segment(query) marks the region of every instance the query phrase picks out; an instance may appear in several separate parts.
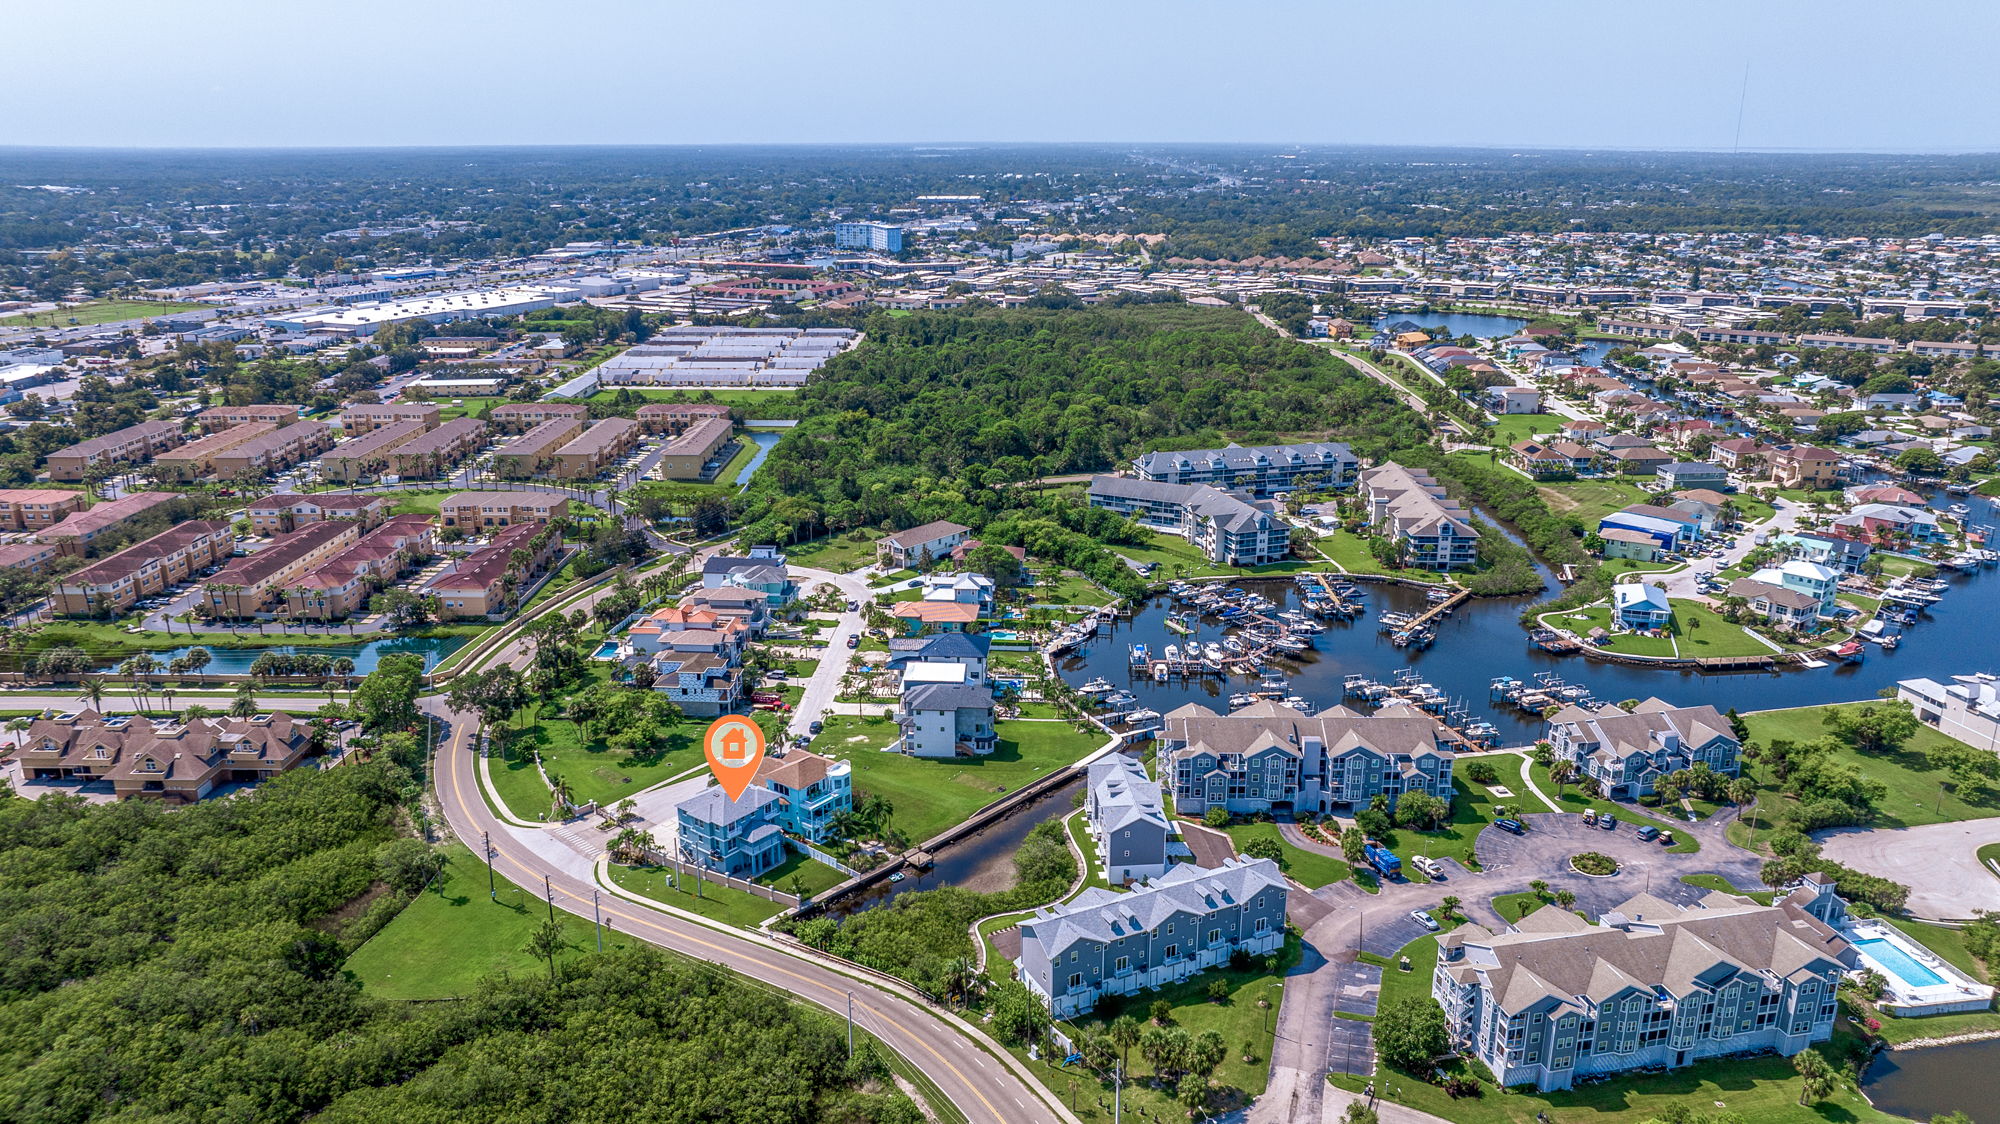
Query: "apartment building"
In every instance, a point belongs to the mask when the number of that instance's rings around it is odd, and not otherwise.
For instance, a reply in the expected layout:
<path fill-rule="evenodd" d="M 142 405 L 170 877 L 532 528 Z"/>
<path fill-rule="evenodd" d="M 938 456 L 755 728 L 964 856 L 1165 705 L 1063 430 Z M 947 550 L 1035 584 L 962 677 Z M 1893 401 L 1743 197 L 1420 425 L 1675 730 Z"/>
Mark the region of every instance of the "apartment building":
<path fill-rule="evenodd" d="M 343 441 L 322 456 L 320 462 L 321 476 L 330 480 L 349 482 L 385 473 L 393 463 L 392 454 L 397 448 L 429 431 L 430 427 L 417 419 L 394 422 L 364 430 L 361 436 Z"/>
<path fill-rule="evenodd" d="M 1210 486 L 1164 483 L 1119 476 L 1093 476 L 1088 494 L 1089 505 L 1122 514 L 1150 527 L 1184 536 L 1216 564 L 1251 566 L 1284 560 L 1291 554 L 1290 528 L 1267 507 Z"/>
<path fill-rule="evenodd" d="M 1043 908 L 1020 924 L 1019 977 L 1059 1021 L 1093 1011 L 1101 996 L 1131 994 L 1172 984 L 1228 962 L 1238 951 L 1261 957 L 1276 951 L 1283 944 L 1288 883 L 1274 861 L 1236 857 L 1213 869 L 1181 864 L 1123 894 L 1093 886 L 1068 903 Z"/>
<path fill-rule="evenodd" d="M 769 789 L 752 784 L 734 801 L 718 787 L 707 788 L 676 805 L 676 847 L 680 861 L 732 877 L 754 879 L 782 863 L 787 849 L 781 819 L 781 799 Z"/>
<path fill-rule="evenodd" d="M 402 477 L 429 478 L 440 476 L 485 444 L 488 426 L 477 418 L 461 417 L 444 423 L 433 429 L 415 436 L 395 447 L 390 455 L 395 472 Z"/>
<path fill-rule="evenodd" d="M 233 479 L 274 474 L 324 452 L 334 445 L 333 428 L 318 421 L 302 421 L 256 437 L 213 456 L 213 470 L 219 478 Z"/>
<path fill-rule="evenodd" d="M 1825 881 L 1814 878 L 1771 906 L 1716 891 L 1690 906 L 1676 905 L 1647 894 L 1636 895 L 1592 925 L 1568 910 L 1540 909 L 1498 933 L 1468 923 L 1443 936 L 1431 993 L 1444 1010 L 1453 1046 L 1483 1062 L 1502 1086 L 1531 1085 L 1543 1091 L 1571 1088 L 1577 1080 L 1640 1069 L 1678 1068 L 1702 1059 L 1770 1051 L 1789 1056 L 1832 1036 L 1840 977 L 1860 960 L 1841 932 L 1844 908 Z"/>
<path fill-rule="evenodd" d="M 57 545 L 64 555 L 83 556 L 99 536 L 126 524 L 178 499 L 173 493 L 137 492 L 112 500 L 104 501 L 86 509 L 74 512 L 38 536 L 41 541 Z"/>
<path fill-rule="evenodd" d="M 652 403 L 638 407 L 637 420 L 644 432 L 651 434 L 664 433 L 670 435 L 678 435 L 697 422 L 731 418 L 730 407 L 716 403 Z"/>
<path fill-rule="evenodd" d="M 636 443 L 638 436 L 638 423 L 626 418 L 610 418 L 599 422 L 556 450 L 555 456 L 558 475 L 566 479 L 585 479 L 597 476 L 612 462 L 630 450 Z"/>
<path fill-rule="evenodd" d="M 239 718 L 149 720 L 126 715 L 104 716 L 92 710 L 34 720 L 25 734 L 19 756 L 26 776 L 37 779 L 109 780 L 118 799 L 150 797 L 176 804 L 195 802 L 229 783 L 255 783 L 300 765 L 313 745 L 309 721 L 283 712 Z"/>
<path fill-rule="evenodd" d="M 970 536 L 970 528 L 950 521 L 936 521 L 887 536 L 877 542 L 878 562 L 891 569 L 922 567 L 949 556 L 953 548 Z"/>
<path fill-rule="evenodd" d="M 552 420 L 563 419 L 577 421 L 579 429 L 589 418 L 589 408 L 586 404 L 565 402 L 529 402 L 525 403 L 510 403 L 494 407 L 488 414 L 487 420 L 498 433 L 521 434 Z"/>
<path fill-rule="evenodd" d="M 1086 818 L 1099 861 L 1114 886 L 1164 875 L 1170 864 L 1168 846 L 1174 831 L 1164 812 L 1161 786 L 1147 775 L 1143 763 L 1121 754 L 1113 754 L 1092 763 L 1087 770 Z"/>
<path fill-rule="evenodd" d="M 525 522 L 506 526 L 482 546 L 426 582 L 420 592 L 438 600 L 440 619 L 499 618 L 512 610 L 514 595 L 527 588 L 560 551 L 562 537 L 545 523 Z M 517 568 L 512 557 L 515 550 L 525 550 L 530 556 L 525 568 Z"/>
<path fill-rule="evenodd" d="M 1814 490 L 1832 489 L 1840 485 L 1841 455 L 1831 450 L 1802 445 L 1769 449 L 1767 459 L 1772 480 L 1779 488 L 1800 488 Z"/>
<path fill-rule="evenodd" d="M 415 402 L 397 402 L 385 404 L 358 404 L 346 406 L 341 415 L 341 429 L 350 438 L 387 426 L 416 421 L 425 431 L 438 425 L 441 411 L 436 404 Z"/>
<path fill-rule="evenodd" d="M 195 421 L 203 433 L 216 433 L 242 424 L 261 422 L 279 426 L 289 425 L 301 419 L 302 406 L 274 403 L 242 406 L 220 406 L 203 410 L 195 416 Z"/>
<path fill-rule="evenodd" d="M 1295 490 L 1300 487 L 1348 487 L 1354 483 L 1360 463 L 1346 444 L 1319 442 L 1249 447 L 1230 444 L 1218 449 L 1148 453 L 1133 460 L 1134 474 L 1141 480 L 1165 484 L 1208 485 L 1224 491 L 1241 491 L 1257 497 Z"/>
<path fill-rule="evenodd" d="M 214 462 L 218 456 L 260 437 L 277 432 L 278 426 L 267 422 L 247 422 L 194 440 L 159 454 L 154 458 L 154 470 L 159 481 L 185 483 L 197 481 L 215 472 Z"/>
<path fill-rule="evenodd" d="M 38 574 L 47 572 L 56 560 L 63 557 L 62 551 L 54 545 L 36 542 L 10 544 L 0 544 L 0 569 L 22 570 Z"/>
<path fill-rule="evenodd" d="M 1559 757 L 1574 762 L 1580 775 L 1595 782 L 1608 799 L 1632 800 L 1655 793 L 1659 778 L 1699 763 L 1720 774 L 1737 775 L 1741 745 L 1727 719 L 1712 706 L 1676 707 L 1654 697 L 1638 704 L 1630 713 L 1613 704 L 1592 709 L 1574 706 L 1564 708 L 1549 720 L 1546 737 Z"/>
<path fill-rule="evenodd" d="M 130 609 L 139 600 L 164 593 L 168 588 L 230 558 L 234 543 L 228 521 L 187 521 L 63 576 L 50 594 L 56 612 L 63 616 L 84 617 L 116 616 Z"/>
<path fill-rule="evenodd" d="M 1368 523 L 1375 532 L 1393 540 L 1408 565 L 1421 569 L 1443 571 L 1476 563 L 1478 532 L 1472 524 L 1469 512 L 1447 496 L 1445 489 L 1427 471 L 1410 469 L 1391 462 L 1360 472 L 1357 482 L 1368 503 Z"/>
<path fill-rule="evenodd" d="M 830 835 L 829 824 L 834 815 L 852 810 L 851 765 L 847 762 L 818 755 L 802 749 L 791 749 L 781 754 L 767 754 L 760 764 L 755 779 L 755 785 L 768 789 L 779 801 L 775 821 L 783 831 L 815 843 L 825 842 Z"/>
<path fill-rule="evenodd" d="M 574 440 L 583 430 L 583 420 L 572 417 L 556 417 L 539 423 L 499 449 L 493 459 L 492 472 L 503 478 L 528 478 L 553 474 L 557 464 L 556 452 Z"/>
<path fill-rule="evenodd" d="M 1950 683 L 1942 683 L 1925 677 L 1897 681 L 1897 699 L 1912 704 L 1918 719 L 1949 736 L 1990 752 L 2000 745 L 2000 678 L 1990 673 L 1952 676 Z"/>
<path fill-rule="evenodd" d="M 84 494 L 78 491 L 55 489 L 0 489 L 0 529 L 16 531 L 41 532 L 56 526 L 70 515 L 84 509 Z"/>
<path fill-rule="evenodd" d="M 179 421 L 158 420 L 142 422 L 50 453 L 45 462 L 52 482 L 77 482 L 85 480 L 90 470 L 95 467 L 143 463 L 181 444 L 187 437 Z"/>
<path fill-rule="evenodd" d="M 211 615 L 224 618 L 247 618 L 266 611 L 274 602 L 280 601 L 297 580 L 358 540 L 361 534 L 357 525 L 346 521 L 320 521 L 274 539 L 271 544 L 252 554 L 233 560 L 204 584 L 207 609 Z"/>
<path fill-rule="evenodd" d="M 697 480 L 702 478 L 705 466 L 731 438 L 734 430 L 733 422 L 726 417 L 707 418 L 693 423 L 669 441 L 658 462 L 658 470 L 663 478 L 677 480 Z"/>
<path fill-rule="evenodd" d="M 550 522 L 567 517 L 571 500 L 539 492 L 469 491 L 452 494 L 441 501 L 439 519 L 441 526 L 467 528 L 500 528 L 526 522 Z"/>
<path fill-rule="evenodd" d="M 1161 782 L 1169 789 L 1178 813 L 1198 817 L 1214 806 L 1234 813 L 1313 812 L 1368 806 L 1379 793 L 1394 803 L 1404 792 L 1421 791 L 1449 802 L 1455 793 L 1454 753 L 1442 724 L 1411 706 L 1387 706 L 1371 717 L 1337 705 L 1311 717 L 1278 703 L 1264 700 L 1223 716 L 1199 704 L 1188 704 L 1166 715 L 1159 745 Z"/>
<path fill-rule="evenodd" d="M 291 532 L 302 526 L 324 520 L 348 520 L 358 523 L 365 532 L 386 518 L 395 501 L 393 495 L 350 493 L 325 493 L 310 495 L 280 493 L 250 501 L 246 509 L 255 533 L 268 536 Z"/>
<path fill-rule="evenodd" d="M 290 617 L 325 621 L 341 619 L 363 610 L 375 593 L 436 553 L 434 526 L 427 515 L 411 514 L 392 517 L 302 576 L 283 592 Z"/>

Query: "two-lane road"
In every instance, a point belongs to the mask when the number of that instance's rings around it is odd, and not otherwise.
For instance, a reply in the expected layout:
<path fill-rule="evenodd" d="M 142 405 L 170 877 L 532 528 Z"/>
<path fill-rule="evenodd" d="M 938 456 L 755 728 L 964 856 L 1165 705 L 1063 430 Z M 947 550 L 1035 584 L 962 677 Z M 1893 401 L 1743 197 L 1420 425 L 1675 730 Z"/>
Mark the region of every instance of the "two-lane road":
<path fill-rule="evenodd" d="M 1075 1122 L 1037 1082 L 1013 1069 L 935 1011 L 876 982 L 848 975 L 754 937 L 734 935 L 610 895 L 600 895 L 598 905 L 608 925 L 648 943 L 730 969 L 844 1016 L 851 999 L 854 1021 L 920 1070 L 974 1124 L 1013 1124 L 1017 1122 Z M 545 857 L 527 838 L 541 829 L 513 828 L 496 818 L 477 789 L 473 718 L 452 712 L 439 698 L 424 701 L 424 709 L 447 723 L 449 731 L 440 748 L 436 768 L 437 795 L 455 835 L 475 846 L 483 833 L 489 833 L 495 849 L 494 869 L 519 885 L 533 887 L 548 879 L 556 907 L 585 918 L 593 917 L 593 884 L 570 864 Z"/>

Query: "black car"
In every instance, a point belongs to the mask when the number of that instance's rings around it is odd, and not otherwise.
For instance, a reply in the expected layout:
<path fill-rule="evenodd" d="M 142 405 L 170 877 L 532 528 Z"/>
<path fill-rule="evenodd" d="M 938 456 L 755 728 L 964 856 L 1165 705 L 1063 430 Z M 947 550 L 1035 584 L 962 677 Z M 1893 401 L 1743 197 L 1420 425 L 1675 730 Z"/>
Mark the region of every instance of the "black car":
<path fill-rule="evenodd" d="M 823 728 L 823 724 L 820 720 L 815 720 L 810 723 L 808 728 L 810 733 L 815 735 L 821 732 Z"/>
<path fill-rule="evenodd" d="M 1518 821 L 1511 819 L 1502 819 L 1494 821 L 1494 826 L 1504 831 L 1517 835 L 1525 835 L 1525 826 Z"/>

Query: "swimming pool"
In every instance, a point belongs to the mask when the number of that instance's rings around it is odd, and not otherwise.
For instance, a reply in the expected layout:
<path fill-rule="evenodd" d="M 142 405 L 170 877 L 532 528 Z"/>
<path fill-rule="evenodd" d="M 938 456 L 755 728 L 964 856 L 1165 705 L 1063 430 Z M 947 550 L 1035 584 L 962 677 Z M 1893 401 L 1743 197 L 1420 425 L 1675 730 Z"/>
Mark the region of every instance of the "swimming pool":
<path fill-rule="evenodd" d="M 617 641 L 607 640 L 594 652 L 591 658 L 597 660 L 610 660 L 615 658 L 620 646 Z"/>
<path fill-rule="evenodd" d="M 1942 975 L 1917 960 L 1897 944 L 1887 938 L 1863 938 L 1851 942 L 1867 959 L 1894 975 L 1910 988 L 1941 986 L 1948 982 Z"/>

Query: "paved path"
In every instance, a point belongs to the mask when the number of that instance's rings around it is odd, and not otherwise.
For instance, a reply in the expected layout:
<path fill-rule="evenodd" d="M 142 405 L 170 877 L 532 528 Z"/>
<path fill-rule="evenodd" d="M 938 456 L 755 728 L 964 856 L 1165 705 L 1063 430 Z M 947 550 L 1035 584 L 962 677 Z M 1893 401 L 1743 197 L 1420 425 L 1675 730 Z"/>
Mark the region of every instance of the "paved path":
<path fill-rule="evenodd" d="M 1772 537 L 1792 531 L 1805 512 L 1803 506 L 1781 497 L 1774 500 L 1775 513 L 1772 518 L 1739 535 L 1736 543 L 1720 554 L 1703 558 L 1697 563 L 1664 575 L 1640 575 L 1656 584 L 1664 583 L 1670 597 L 1711 601 L 1710 597 L 1697 590 L 1695 568 L 1711 569 L 1717 573 L 1737 564 L 1760 545 L 1756 540 L 1757 532 Z"/>
<path fill-rule="evenodd" d="M 1838 829 L 1817 834 L 1824 857 L 1867 873 L 1909 885 L 1911 892 L 1906 908 L 1919 919 L 1962 920 L 1981 910 L 2000 911 L 2000 876 L 1980 864 L 1975 854 L 1979 847 L 2000 842 L 2000 817 L 1894 829 Z"/>
<path fill-rule="evenodd" d="M 864 627 L 863 612 L 842 609 L 834 628 L 819 633 L 828 643 L 818 656 L 818 665 L 813 675 L 804 683 L 801 700 L 793 713 L 788 729 L 792 735 L 805 734 L 811 723 L 829 714 L 842 679 L 856 656 L 856 651 L 847 647 L 848 638 L 861 634 Z M 823 570 L 795 567 L 791 571 L 802 590 L 808 593 L 819 584 L 832 584 L 844 597 L 865 608 L 871 596 L 865 577 L 845 575 Z"/>

